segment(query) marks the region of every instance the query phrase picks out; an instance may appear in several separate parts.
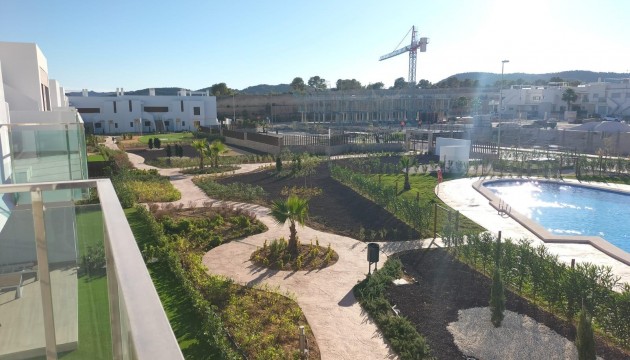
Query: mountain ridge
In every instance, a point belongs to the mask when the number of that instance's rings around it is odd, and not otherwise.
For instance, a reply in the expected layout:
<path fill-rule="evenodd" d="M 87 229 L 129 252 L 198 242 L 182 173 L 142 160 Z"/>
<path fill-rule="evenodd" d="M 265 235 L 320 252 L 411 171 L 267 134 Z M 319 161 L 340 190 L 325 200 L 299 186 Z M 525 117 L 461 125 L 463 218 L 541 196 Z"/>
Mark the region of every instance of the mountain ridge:
<path fill-rule="evenodd" d="M 578 81 L 584 83 L 596 82 L 600 80 L 624 78 L 630 78 L 630 73 L 602 72 L 596 72 L 584 70 L 571 70 L 556 72 L 539 74 L 519 73 L 504 73 L 503 78 L 505 82 L 522 80 L 529 83 L 533 83 L 538 80 L 547 81 L 554 77 L 558 77 L 568 82 L 573 82 Z M 263 84 L 250 86 L 238 91 L 241 94 L 256 95 L 279 94 L 288 93 L 292 90 L 289 84 L 279 84 L 275 85 Z M 466 72 L 452 75 L 442 80 L 443 81 L 456 76 L 459 80 L 470 79 L 479 81 L 479 86 L 492 86 L 501 79 L 501 74 L 485 72 Z M 188 89 L 181 87 L 155 87 L 156 96 L 173 96 L 177 94 L 180 89 Z M 139 89 L 140 90 L 125 91 L 126 95 L 149 95 L 149 88 Z M 87 96 L 115 96 L 115 92 L 101 92 L 89 91 Z M 65 93 L 68 96 L 80 96 L 83 94 L 79 91 Z M 210 87 L 205 87 L 196 91 L 205 91 L 210 89 Z"/>

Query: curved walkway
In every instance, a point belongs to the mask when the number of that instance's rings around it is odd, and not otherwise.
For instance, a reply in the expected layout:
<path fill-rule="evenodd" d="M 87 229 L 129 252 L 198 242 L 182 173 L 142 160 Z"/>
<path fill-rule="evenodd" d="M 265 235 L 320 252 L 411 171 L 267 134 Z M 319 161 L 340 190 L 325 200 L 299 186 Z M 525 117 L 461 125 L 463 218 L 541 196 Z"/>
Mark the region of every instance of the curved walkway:
<path fill-rule="evenodd" d="M 351 238 L 322 232 L 305 226 L 298 228 L 298 235 L 302 243 L 319 242 L 321 246 L 327 247 L 329 243 L 339 256 L 339 260 L 332 266 L 323 269 L 310 271 L 277 271 L 255 266 L 249 259 L 251 253 L 266 241 L 281 237 L 289 237 L 288 224 L 283 226 L 278 225 L 269 214 L 270 210 L 262 206 L 231 202 L 215 202 L 224 203 L 253 212 L 269 229 L 264 233 L 252 236 L 216 247 L 204 255 L 203 262 L 209 273 L 226 276 L 241 284 L 249 286 L 268 286 L 293 295 L 304 313 L 316 338 L 322 359 L 391 359 L 397 357 L 390 350 L 376 326 L 358 304 L 351 289 L 366 276 L 368 268 L 367 257 L 367 244 Z M 157 169 L 161 175 L 169 176 L 174 186 L 181 192 L 182 198 L 174 204 L 182 203 L 186 206 L 199 206 L 208 201 L 213 201 L 192 183 L 192 175 L 182 175 L 178 169 L 160 169 L 144 164 L 144 158 L 134 154 L 128 153 L 129 160 L 139 169 Z M 426 246 L 431 241 L 425 239 L 405 242 L 381 243 L 380 266 L 384 263 L 388 255 L 397 252 Z M 253 171 L 260 168 L 261 164 L 244 164 L 234 173 L 243 173 Z M 110 137 L 107 146 L 116 147 Z"/>

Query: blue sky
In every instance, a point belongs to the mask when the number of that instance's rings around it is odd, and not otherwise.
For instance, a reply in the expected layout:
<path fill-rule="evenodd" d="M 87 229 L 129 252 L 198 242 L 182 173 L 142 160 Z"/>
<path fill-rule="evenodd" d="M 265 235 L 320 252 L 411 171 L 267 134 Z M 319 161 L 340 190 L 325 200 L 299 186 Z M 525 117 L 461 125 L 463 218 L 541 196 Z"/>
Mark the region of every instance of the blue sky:
<path fill-rule="evenodd" d="M 333 87 L 337 79 L 356 79 L 365 84 L 381 81 L 390 87 L 397 77 L 408 77 L 408 54 L 378 62 L 379 57 L 394 50 L 414 24 L 419 28 L 419 36 L 430 38 L 427 52 L 418 54 L 417 78 L 436 82 L 458 72 L 482 71 L 500 73 L 502 59 L 509 59 L 504 72 L 544 73 L 567 70 L 627 72 L 630 68 L 630 30 L 626 24 L 630 2 L 625 0 L 574 1 L 564 0 L 503 0 L 375 1 L 371 0 L 265 1 L 173 1 L 117 0 L 103 1 L 81 0 L 3 0 L 0 4 L 0 41 L 36 42 L 48 59 L 49 74 L 68 89 L 88 88 L 99 91 L 113 91 L 117 86 L 130 90 L 151 87 L 171 86 L 198 89 L 223 81 L 231 88 L 241 89 L 250 85 L 288 83 L 297 75 L 306 80 L 315 75 L 325 78 Z M 409 37 L 400 46 L 409 44 Z"/>

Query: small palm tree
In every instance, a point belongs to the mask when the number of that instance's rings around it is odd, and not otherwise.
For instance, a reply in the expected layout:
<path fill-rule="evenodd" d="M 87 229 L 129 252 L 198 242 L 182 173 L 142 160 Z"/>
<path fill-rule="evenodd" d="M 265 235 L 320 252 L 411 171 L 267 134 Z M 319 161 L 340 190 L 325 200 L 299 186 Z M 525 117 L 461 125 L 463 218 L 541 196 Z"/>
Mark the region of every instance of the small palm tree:
<path fill-rule="evenodd" d="M 569 88 L 568 88 L 563 92 L 562 97 L 562 101 L 568 102 L 567 103 L 567 111 L 571 111 L 571 103 L 575 102 L 577 100 L 578 96 L 573 89 Z"/>
<path fill-rule="evenodd" d="M 290 235 L 288 245 L 289 252 L 294 255 L 298 253 L 298 243 L 296 225 L 297 223 L 303 226 L 308 214 L 308 200 L 300 198 L 294 195 L 290 195 L 286 201 L 280 200 L 274 201 L 271 210 L 271 214 L 278 224 L 285 224 L 288 219 L 290 223 Z"/>
<path fill-rule="evenodd" d="M 203 171 L 204 163 L 204 157 L 206 153 L 206 149 L 208 146 L 207 139 L 202 139 L 204 140 L 197 140 L 193 141 L 191 145 L 199 152 L 200 160 L 199 165 L 199 169 Z"/>
<path fill-rule="evenodd" d="M 220 140 L 216 140 L 212 142 L 208 148 L 208 152 L 213 164 L 213 167 L 217 168 L 218 166 L 219 158 L 220 154 L 224 153 L 227 151 L 227 147 Z"/>
<path fill-rule="evenodd" d="M 411 189 L 410 183 L 409 180 L 409 168 L 415 166 L 415 159 L 411 159 L 411 158 L 407 156 L 403 156 L 400 160 L 400 162 L 401 166 L 405 169 L 405 173 L 404 190 L 407 191 Z"/>

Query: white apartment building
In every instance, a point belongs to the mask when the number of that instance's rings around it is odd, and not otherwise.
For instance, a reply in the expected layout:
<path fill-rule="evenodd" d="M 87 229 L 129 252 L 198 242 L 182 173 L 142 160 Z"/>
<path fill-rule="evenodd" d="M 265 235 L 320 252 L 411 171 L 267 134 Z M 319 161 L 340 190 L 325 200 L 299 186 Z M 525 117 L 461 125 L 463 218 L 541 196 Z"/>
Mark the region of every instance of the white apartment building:
<path fill-rule="evenodd" d="M 610 79 L 606 81 L 584 84 L 573 88 L 564 83 L 543 86 L 525 85 L 513 86 L 508 89 L 503 89 L 503 117 L 511 119 L 539 119 L 555 117 L 561 120 L 565 110 L 579 110 L 590 116 L 594 115 L 605 116 L 615 116 L 621 118 L 630 117 L 630 79 Z M 576 101 L 571 104 L 572 109 L 567 109 L 567 104 L 562 97 L 567 88 L 572 88 L 578 96 Z"/>
<path fill-rule="evenodd" d="M 208 127 L 213 126 L 218 126 L 216 101 L 216 97 L 210 96 L 208 92 L 193 92 L 186 90 L 180 90 L 177 96 L 155 96 L 155 89 L 149 89 L 149 95 L 126 95 L 122 88 L 116 90 L 116 96 L 88 96 L 88 91 L 84 89 L 81 96 L 69 96 L 69 103 L 78 109 L 86 123 L 86 127 L 95 134 L 106 134 L 163 132 L 194 131 L 200 126 Z"/>

